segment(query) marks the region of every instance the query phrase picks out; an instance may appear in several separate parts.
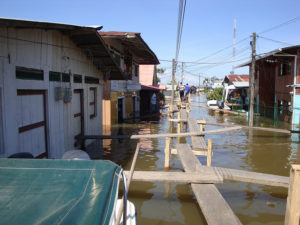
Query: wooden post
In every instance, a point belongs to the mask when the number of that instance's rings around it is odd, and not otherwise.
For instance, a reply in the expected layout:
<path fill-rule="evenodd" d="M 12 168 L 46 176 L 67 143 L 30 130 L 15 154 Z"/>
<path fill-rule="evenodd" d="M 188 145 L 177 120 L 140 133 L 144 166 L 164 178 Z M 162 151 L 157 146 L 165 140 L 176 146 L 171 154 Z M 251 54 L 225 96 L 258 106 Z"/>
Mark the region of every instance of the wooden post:
<path fill-rule="evenodd" d="M 207 166 L 211 167 L 209 166 L 211 166 L 212 154 L 212 140 L 210 139 L 208 139 L 208 145 L 207 160 Z"/>
<path fill-rule="evenodd" d="M 175 80 L 175 61 L 173 58 L 172 63 L 172 85 L 171 100 L 171 112 L 173 112 L 174 98 L 174 94 L 175 88 L 174 90 Z"/>
<path fill-rule="evenodd" d="M 177 124 L 177 133 L 180 133 L 181 131 L 181 123 L 179 122 Z M 182 120 L 181 119 L 181 116 L 180 109 L 177 114 L 178 118 L 177 117 L 178 121 Z"/>
<path fill-rule="evenodd" d="M 291 168 L 290 175 L 290 179 L 288 195 L 287 202 L 285 220 L 285 225 L 300 225 L 300 175 L 300 165 L 292 165 Z"/>
<path fill-rule="evenodd" d="M 140 148 L 140 143 L 138 143 L 136 147 L 135 153 L 133 159 L 130 170 L 129 175 L 127 179 L 127 184 L 126 189 L 127 187 L 127 192 L 128 192 L 133 175 L 136 164 L 137 159 Z M 123 196 L 119 210 L 117 214 L 117 216 L 116 220 L 115 225 L 119 225 L 122 215 L 123 214 L 123 221 L 126 221 L 127 213 L 125 212 L 123 213 L 124 210 L 123 199 L 124 201 L 124 196 Z M 127 193 L 126 194 L 127 196 Z"/>
<path fill-rule="evenodd" d="M 255 71 L 255 65 L 256 47 L 256 34 L 254 31 L 253 35 L 252 44 L 252 62 L 251 66 L 250 83 L 250 100 L 249 117 L 249 126 L 251 127 L 253 126 L 254 108 L 254 89 Z"/>
<path fill-rule="evenodd" d="M 166 138 L 165 154 L 165 162 L 164 166 L 167 171 L 169 169 L 170 161 L 170 151 L 171 147 L 170 149 L 171 143 L 171 138 L 169 137 Z"/>

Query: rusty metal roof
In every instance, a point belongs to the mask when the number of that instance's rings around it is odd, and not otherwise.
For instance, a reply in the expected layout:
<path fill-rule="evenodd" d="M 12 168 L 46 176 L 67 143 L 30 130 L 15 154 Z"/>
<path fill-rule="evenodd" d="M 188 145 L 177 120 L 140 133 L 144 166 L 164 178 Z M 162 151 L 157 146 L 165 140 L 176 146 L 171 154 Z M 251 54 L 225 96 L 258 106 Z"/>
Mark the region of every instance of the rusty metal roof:
<path fill-rule="evenodd" d="M 234 82 L 249 82 L 249 75 L 239 75 L 236 74 L 232 75 L 227 75 L 227 76 L 229 80 L 229 81 L 233 83 Z"/>
<path fill-rule="evenodd" d="M 125 46 L 135 54 L 137 63 L 140 64 L 152 64 L 154 65 L 159 64 L 159 60 L 155 54 L 141 37 L 141 33 L 135 32 L 130 32 L 110 31 L 104 32 L 100 31 L 99 33 L 102 38 L 105 39 L 117 39 Z"/>
<path fill-rule="evenodd" d="M 38 29 L 53 30 L 57 30 L 68 36 L 87 56 L 87 57 L 92 59 L 94 65 L 105 74 L 110 71 L 110 77 L 107 79 L 114 80 L 123 80 L 124 78 L 123 74 L 120 68 L 116 63 L 101 37 L 98 32 L 103 26 L 91 27 L 57 23 L 47 22 L 34 21 L 14 19 L 0 18 L 0 27 L 13 27 L 19 29 Z"/>
<path fill-rule="evenodd" d="M 297 54 L 297 50 L 300 49 L 300 45 L 295 45 L 293 46 L 292 46 L 281 48 L 276 49 L 269 52 L 257 55 L 256 54 L 255 61 L 260 61 L 260 60 L 272 57 L 281 56 L 275 54 L 291 54 L 295 55 Z M 251 60 L 234 67 L 237 68 L 238 68 L 246 66 L 250 66 L 251 64 Z"/>

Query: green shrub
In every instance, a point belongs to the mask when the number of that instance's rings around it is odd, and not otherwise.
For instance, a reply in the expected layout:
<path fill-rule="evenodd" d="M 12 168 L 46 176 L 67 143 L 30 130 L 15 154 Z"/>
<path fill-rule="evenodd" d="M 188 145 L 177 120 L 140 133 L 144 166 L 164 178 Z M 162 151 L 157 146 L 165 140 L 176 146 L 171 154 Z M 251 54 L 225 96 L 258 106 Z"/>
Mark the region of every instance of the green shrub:
<path fill-rule="evenodd" d="M 220 88 L 215 88 L 213 91 L 213 92 L 208 93 L 206 97 L 208 101 L 209 100 L 222 100 L 223 88 L 224 87 L 218 87 Z"/>

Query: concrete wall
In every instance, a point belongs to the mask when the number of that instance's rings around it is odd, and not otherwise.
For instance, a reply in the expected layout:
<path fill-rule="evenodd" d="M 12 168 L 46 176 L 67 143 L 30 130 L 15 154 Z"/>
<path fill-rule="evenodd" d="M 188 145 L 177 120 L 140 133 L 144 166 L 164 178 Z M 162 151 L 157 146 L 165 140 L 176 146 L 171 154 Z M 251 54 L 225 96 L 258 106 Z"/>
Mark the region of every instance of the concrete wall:
<path fill-rule="evenodd" d="M 146 85 L 155 85 L 154 83 L 155 69 L 155 65 L 140 65 L 139 70 L 140 78 L 139 80 L 141 84 Z"/>
<path fill-rule="evenodd" d="M 40 90 L 46 90 L 46 109 L 49 158 L 60 158 L 66 150 L 74 149 L 74 137 L 72 132 L 74 128 L 72 109 L 75 101 L 73 97 L 70 103 L 65 103 L 61 100 L 55 101 L 55 87 L 71 88 L 73 94 L 73 89 L 83 89 L 84 97 L 84 131 L 87 135 L 91 134 L 100 135 L 102 131 L 102 84 L 86 84 L 84 81 L 84 76 L 88 76 L 102 79 L 102 74 L 85 55 L 68 37 L 57 31 L 34 29 L 26 29 L 0 28 L 0 33 L 8 38 L 0 37 L 0 88 L 2 99 L 2 118 L 4 122 L 2 127 L 3 131 L 2 139 L 3 141 L 3 149 L 0 153 L 0 157 L 6 157 L 14 153 L 18 152 L 20 148 L 18 140 L 19 134 L 17 120 L 17 89 Z M 16 67 L 22 67 L 42 70 L 44 73 L 44 81 L 16 79 Z M 49 81 L 49 71 L 61 72 L 71 74 L 71 82 L 66 83 Z M 89 112 L 89 103 L 91 98 L 90 87 L 97 87 L 97 92 L 96 103 L 97 113 L 96 117 L 90 119 Z M 82 83 L 73 83 L 73 74 L 81 74 L 83 79 Z"/>

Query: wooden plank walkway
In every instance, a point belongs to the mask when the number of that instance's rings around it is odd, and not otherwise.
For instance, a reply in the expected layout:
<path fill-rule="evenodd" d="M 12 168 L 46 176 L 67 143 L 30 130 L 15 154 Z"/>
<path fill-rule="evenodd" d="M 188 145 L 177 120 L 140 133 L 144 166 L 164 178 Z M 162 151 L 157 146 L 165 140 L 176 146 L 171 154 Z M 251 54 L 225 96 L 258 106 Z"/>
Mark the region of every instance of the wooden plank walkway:
<path fill-rule="evenodd" d="M 228 204 L 224 199 L 216 187 L 212 184 L 191 184 L 192 189 L 194 193 L 206 220 L 208 225 L 240 225 L 241 223 L 233 212 Z M 183 167 L 186 172 L 202 172 L 197 169 L 201 164 L 194 154 L 193 154 L 192 150 L 188 144 L 177 144 L 178 154 L 182 163 Z"/>
<path fill-rule="evenodd" d="M 174 182 L 195 183 L 206 183 L 210 184 L 215 183 L 222 183 L 223 181 L 222 177 L 213 173 L 207 173 L 201 174 L 197 173 L 181 172 L 170 172 L 150 171 L 134 171 L 132 179 L 134 181 L 156 182 Z M 129 174 L 129 171 L 125 171 L 126 176 L 130 175 Z"/>
<path fill-rule="evenodd" d="M 229 180 L 236 181 L 253 183 L 267 185 L 273 186 L 284 187 L 288 188 L 289 186 L 289 177 L 275 175 L 262 173 L 252 172 L 234 169 L 225 168 L 219 167 L 211 167 L 201 166 L 196 169 L 202 173 L 212 173 L 212 172 L 216 173 L 220 176 L 225 180 Z"/>
<path fill-rule="evenodd" d="M 207 144 L 206 146 L 204 135 L 202 136 L 193 136 L 191 137 L 192 141 L 192 149 L 195 150 L 207 150 Z M 197 120 L 194 118 L 189 118 L 188 121 L 189 131 L 192 132 L 199 132 L 200 130 L 199 126 L 198 128 Z"/>
<path fill-rule="evenodd" d="M 180 111 L 180 116 L 182 120 L 187 120 L 188 117 L 187 112 L 185 109 L 181 108 Z"/>

